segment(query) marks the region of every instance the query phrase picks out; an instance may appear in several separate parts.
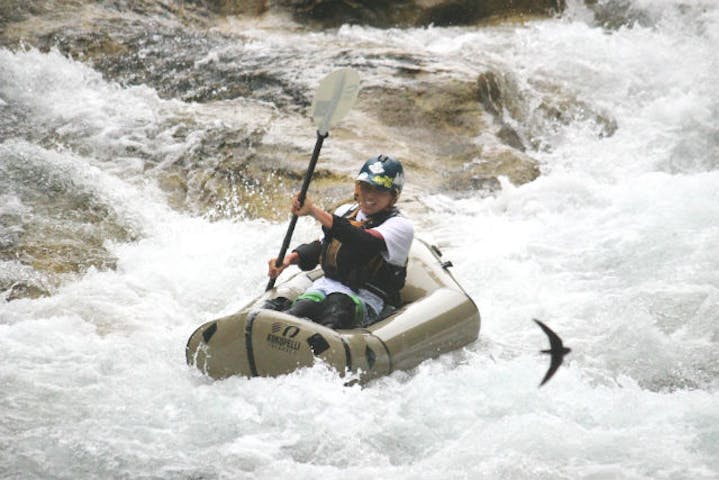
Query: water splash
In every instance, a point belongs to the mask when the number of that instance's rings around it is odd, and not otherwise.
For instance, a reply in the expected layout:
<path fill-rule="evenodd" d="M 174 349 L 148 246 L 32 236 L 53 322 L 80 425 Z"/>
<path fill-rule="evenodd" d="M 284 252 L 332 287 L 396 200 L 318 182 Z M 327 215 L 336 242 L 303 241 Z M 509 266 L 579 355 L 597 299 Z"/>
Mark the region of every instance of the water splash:
<path fill-rule="evenodd" d="M 77 101 L 128 100 L 126 107 L 107 107 L 81 129 L 76 105 L 72 122 L 64 123 L 62 109 L 19 91 L 19 82 L 8 95 L 8 75 L 0 85 L 1 109 L 23 104 L 41 134 L 3 142 L 0 160 L 6 168 L 21 150 L 35 167 L 66 172 L 60 177 L 104 204 L 118 207 L 117 216 L 142 232 L 135 241 L 109 241 L 106 248 L 118 260 L 115 270 L 90 269 L 46 298 L 0 304 L 0 409 L 0 463 L 9 475 L 28 478 L 129 477 L 282 478 L 340 474 L 347 477 L 444 478 L 715 478 L 719 469 L 715 449 L 719 440 L 718 359 L 717 171 L 714 158 L 715 62 L 717 11 L 713 2 L 667 2 L 597 2 L 600 6 L 627 5 L 652 21 L 626 21 L 607 29 L 588 7 L 573 2 L 564 18 L 477 30 L 469 28 L 390 30 L 344 27 L 337 32 L 277 34 L 264 41 L 261 28 L 252 32 L 254 49 L 268 56 L 272 47 L 350 42 L 370 84 L 411 81 L 388 73 L 416 62 L 426 71 L 466 78 L 473 74 L 478 51 L 493 52 L 486 60 L 506 71 L 521 98 L 518 112 L 502 112 L 538 140 L 542 177 L 519 188 L 502 179 L 502 191 L 491 197 L 417 195 L 423 207 L 411 210 L 421 236 L 439 243 L 459 278 L 482 309 L 482 338 L 472 347 L 379 380 L 364 389 L 342 387 L 341 379 L 321 366 L 276 379 L 231 379 L 214 383 L 184 367 L 184 341 L 199 322 L 236 311 L 264 284 L 265 259 L 273 255 L 286 225 L 257 220 L 214 222 L 171 209 L 157 187 L 132 160 L 109 167 L 98 157 L 63 151 L 47 140 L 51 127 L 67 126 L 65 141 L 99 151 L 120 146 L 115 136 L 102 134 L 104 124 L 137 135 L 142 148 L 155 153 L 174 145 L 171 134 L 152 136 L 153 118 L 180 118 L 179 110 L 228 122 L 228 104 L 201 107 L 161 100 L 144 87 L 108 87 L 87 68 L 88 83 L 65 83 L 51 98 L 65 94 Z M 537 351 L 547 342 L 530 318 L 546 318 L 574 350 L 566 366 L 539 393 L 535 387 L 547 365 Z M 84 67 L 55 53 L 11 54 L 1 49 L 2 76 L 45 61 L 47 77 L 60 80 L 69 67 L 75 80 Z M 602 136 L 596 114 L 552 121 L 550 116 L 532 113 L 548 100 L 557 106 L 568 93 L 595 112 L 606 112 L 618 125 L 614 134 Z M 301 56 L 284 55 L 288 75 L 319 79 L 321 67 Z M 2 191 L 4 216 L 18 219 L 35 211 L 17 192 Z M 318 235 L 317 226 L 301 221 L 294 238 L 308 240 Z M 330 62 L 336 53 L 319 52 L 317 58 Z M 268 116 L 257 115 L 254 126 L 263 126 Z M 383 141 L 377 133 L 366 141 Z"/>

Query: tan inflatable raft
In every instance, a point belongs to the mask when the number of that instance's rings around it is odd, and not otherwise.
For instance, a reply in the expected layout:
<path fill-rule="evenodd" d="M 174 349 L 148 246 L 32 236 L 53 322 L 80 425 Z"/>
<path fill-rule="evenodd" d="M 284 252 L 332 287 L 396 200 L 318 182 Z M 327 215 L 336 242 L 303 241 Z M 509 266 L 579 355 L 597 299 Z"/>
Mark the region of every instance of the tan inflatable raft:
<path fill-rule="evenodd" d="M 311 285 L 312 281 L 322 275 L 321 269 L 299 273 L 258 298 L 235 314 L 205 323 L 191 335 L 186 348 L 187 362 L 212 377 L 218 379 L 234 375 L 255 376 L 278 376 L 312 364 L 319 358 L 341 373 L 352 372 L 363 382 L 399 370 L 411 369 L 425 360 L 462 347 L 476 340 L 480 326 L 480 317 L 477 307 L 449 272 L 450 262 L 444 262 L 438 249 L 416 239 L 410 254 L 406 284 L 401 293 L 404 305 L 370 327 L 347 330 L 333 330 L 306 319 L 259 307 L 266 299 L 282 296 L 293 299 Z"/>

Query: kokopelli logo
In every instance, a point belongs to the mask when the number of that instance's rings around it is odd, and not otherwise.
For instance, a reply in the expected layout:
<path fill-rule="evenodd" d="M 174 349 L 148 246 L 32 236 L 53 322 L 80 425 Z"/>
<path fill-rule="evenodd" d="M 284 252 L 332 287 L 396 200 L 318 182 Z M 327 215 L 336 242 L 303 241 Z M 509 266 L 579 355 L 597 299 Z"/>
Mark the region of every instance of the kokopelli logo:
<path fill-rule="evenodd" d="M 298 335 L 299 331 L 300 331 L 299 327 L 291 325 L 286 326 L 280 322 L 273 322 L 271 329 L 272 333 L 276 335 L 282 330 L 281 336 L 289 338 L 293 338 Z"/>
<path fill-rule="evenodd" d="M 271 333 L 268 334 L 266 339 L 270 347 L 290 353 L 294 353 L 298 351 L 300 347 L 300 343 L 292 338 L 297 336 L 300 331 L 299 327 L 292 325 L 286 325 L 280 322 L 274 322 L 271 326 Z"/>

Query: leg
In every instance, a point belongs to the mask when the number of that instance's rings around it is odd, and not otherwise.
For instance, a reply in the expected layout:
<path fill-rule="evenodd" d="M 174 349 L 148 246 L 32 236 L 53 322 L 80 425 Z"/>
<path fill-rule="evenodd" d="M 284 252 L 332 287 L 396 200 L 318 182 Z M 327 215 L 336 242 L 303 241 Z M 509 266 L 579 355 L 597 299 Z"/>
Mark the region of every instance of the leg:
<path fill-rule="evenodd" d="M 319 316 L 315 321 L 321 324 L 334 329 L 348 329 L 362 326 L 363 322 L 365 309 L 364 305 L 359 298 L 352 298 L 351 296 L 341 293 L 332 293 L 322 302 Z"/>
<path fill-rule="evenodd" d="M 325 296 L 323 293 L 316 291 L 308 291 L 298 297 L 286 313 L 288 313 L 294 316 L 308 318 L 316 322 L 321 311 Z"/>

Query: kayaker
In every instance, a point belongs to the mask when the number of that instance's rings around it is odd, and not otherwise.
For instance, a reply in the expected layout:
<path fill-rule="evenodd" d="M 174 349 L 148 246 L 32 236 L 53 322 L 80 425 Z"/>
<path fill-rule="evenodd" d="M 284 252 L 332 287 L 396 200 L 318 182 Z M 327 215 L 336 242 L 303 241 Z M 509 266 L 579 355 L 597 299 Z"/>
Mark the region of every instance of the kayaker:
<path fill-rule="evenodd" d="M 270 259 L 268 275 L 274 279 L 290 265 L 298 265 L 301 270 L 311 270 L 320 264 L 325 274 L 291 304 L 287 299 L 277 298 L 267 302 L 264 307 L 284 311 L 299 317 L 305 317 L 332 328 L 350 328 L 370 325 L 379 319 L 385 309 L 397 308 L 401 303 L 400 291 L 405 282 L 407 261 L 414 234 L 413 224 L 395 207 L 404 185 L 404 172 L 401 161 L 383 154 L 366 160 L 355 181 L 355 203 L 341 206 L 333 213 L 325 211 L 315 205 L 308 196 L 300 206 L 297 193 L 293 199 L 291 210 L 297 216 L 311 216 L 321 223 L 323 237 L 313 242 L 299 246 L 286 256 L 280 266 L 276 268 L 276 258 Z"/>

